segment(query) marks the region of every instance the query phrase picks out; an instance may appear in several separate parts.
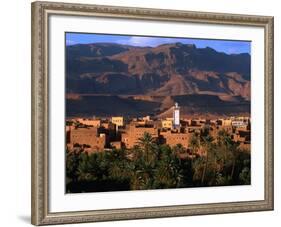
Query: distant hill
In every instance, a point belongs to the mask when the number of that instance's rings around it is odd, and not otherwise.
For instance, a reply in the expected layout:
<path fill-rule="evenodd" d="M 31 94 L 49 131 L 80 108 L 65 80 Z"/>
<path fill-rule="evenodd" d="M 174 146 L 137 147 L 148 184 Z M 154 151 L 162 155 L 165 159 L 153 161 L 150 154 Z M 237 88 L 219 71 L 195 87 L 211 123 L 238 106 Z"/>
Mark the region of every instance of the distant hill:
<path fill-rule="evenodd" d="M 249 54 L 227 54 L 218 52 L 211 48 L 198 48 L 194 45 L 177 43 L 165 44 L 155 47 L 139 47 L 110 43 L 98 43 L 96 44 L 79 44 L 66 47 L 66 93 L 71 94 L 81 94 L 78 99 L 71 98 L 67 99 L 67 115 L 87 114 L 94 115 L 124 113 L 130 115 L 152 114 L 157 115 L 166 112 L 176 100 L 182 107 L 183 113 L 200 112 L 204 113 L 217 114 L 250 113 L 250 63 L 251 59 Z M 114 110 L 108 110 L 108 105 L 113 106 Z"/>

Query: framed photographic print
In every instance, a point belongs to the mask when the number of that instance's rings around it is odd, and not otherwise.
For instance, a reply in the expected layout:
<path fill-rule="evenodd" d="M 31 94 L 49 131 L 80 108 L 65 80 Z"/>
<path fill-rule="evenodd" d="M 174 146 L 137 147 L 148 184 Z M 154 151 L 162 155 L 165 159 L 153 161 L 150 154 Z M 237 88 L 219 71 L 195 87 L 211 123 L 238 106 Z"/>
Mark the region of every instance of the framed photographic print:
<path fill-rule="evenodd" d="M 273 17 L 259 16 L 122 7 L 43 2 L 33 2 L 32 7 L 32 223 L 38 225 L 105 221 L 207 214 L 272 210 L 273 206 Z"/>

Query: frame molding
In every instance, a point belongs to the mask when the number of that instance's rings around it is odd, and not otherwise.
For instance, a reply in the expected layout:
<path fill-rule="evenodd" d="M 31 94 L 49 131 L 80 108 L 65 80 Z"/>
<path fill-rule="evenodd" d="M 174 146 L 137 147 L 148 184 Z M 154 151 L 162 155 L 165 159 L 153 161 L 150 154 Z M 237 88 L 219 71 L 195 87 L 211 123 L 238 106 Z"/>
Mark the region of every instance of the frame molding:
<path fill-rule="evenodd" d="M 131 219 L 153 218 L 211 214 L 241 212 L 272 210 L 274 206 L 273 165 L 273 54 L 273 30 L 274 26 L 273 21 L 273 17 L 217 13 L 184 11 L 156 9 L 93 5 L 46 2 L 33 2 L 32 7 L 32 121 L 32 200 L 31 204 L 32 210 L 32 224 L 37 225 L 72 223 L 107 221 Z M 265 102 L 265 145 L 264 149 L 265 159 L 265 199 L 257 201 L 238 202 L 172 206 L 141 208 L 115 209 L 71 212 L 49 213 L 48 168 L 48 99 L 48 17 L 53 14 L 88 16 L 151 20 L 164 20 L 168 21 L 202 23 L 254 26 L 263 27 L 265 31 Z"/>

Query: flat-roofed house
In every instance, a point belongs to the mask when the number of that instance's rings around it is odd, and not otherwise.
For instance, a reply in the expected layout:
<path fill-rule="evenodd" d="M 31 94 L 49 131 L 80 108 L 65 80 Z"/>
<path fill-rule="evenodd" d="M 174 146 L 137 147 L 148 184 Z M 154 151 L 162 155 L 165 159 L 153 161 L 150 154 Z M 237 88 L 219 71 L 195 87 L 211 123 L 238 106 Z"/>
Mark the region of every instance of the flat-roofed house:
<path fill-rule="evenodd" d="M 161 121 L 162 127 L 163 128 L 168 129 L 172 129 L 173 127 L 173 120 L 171 119 L 166 119 Z"/>
<path fill-rule="evenodd" d="M 100 119 L 96 119 L 82 118 L 78 118 L 74 120 L 76 120 L 76 121 L 84 125 L 96 127 L 100 127 L 101 123 L 101 120 Z"/>
<path fill-rule="evenodd" d="M 124 126 L 124 118 L 120 116 L 116 116 L 111 118 L 111 122 L 117 126 L 117 130 L 119 126 L 120 127 Z"/>
<path fill-rule="evenodd" d="M 153 125 L 139 125 L 136 123 L 133 123 L 129 124 L 125 131 L 121 136 L 122 143 L 124 144 L 126 148 L 131 148 L 139 143 L 139 138 L 143 137 L 143 136 L 145 132 L 150 134 L 153 138 L 157 139 L 158 137 L 158 128 Z"/>
<path fill-rule="evenodd" d="M 191 133 L 187 133 L 175 132 L 168 130 L 170 131 L 164 131 L 160 132 L 160 136 L 162 140 L 162 142 L 172 147 L 176 146 L 177 144 L 181 144 L 184 148 L 188 148 L 189 144 L 189 141 L 192 134 Z"/>
<path fill-rule="evenodd" d="M 99 151 L 103 151 L 106 145 L 106 135 L 103 133 L 98 133 L 98 129 L 95 127 L 89 127 L 87 128 L 77 128 L 70 131 L 70 141 L 71 146 L 80 145 L 85 145 L 89 146 L 89 149 L 86 150 L 90 151 L 94 151 L 92 152 Z"/>

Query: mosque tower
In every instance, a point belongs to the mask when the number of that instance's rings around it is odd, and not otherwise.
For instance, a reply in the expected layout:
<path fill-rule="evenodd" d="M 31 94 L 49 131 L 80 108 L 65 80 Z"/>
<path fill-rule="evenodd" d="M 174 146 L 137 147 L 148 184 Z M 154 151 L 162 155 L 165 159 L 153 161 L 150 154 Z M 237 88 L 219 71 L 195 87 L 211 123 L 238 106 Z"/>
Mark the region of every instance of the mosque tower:
<path fill-rule="evenodd" d="M 179 108 L 178 103 L 175 103 L 175 106 L 173 108 L 173 124 L 174 128 L 179 128 L 180 126 L 180 106 Z"/>

